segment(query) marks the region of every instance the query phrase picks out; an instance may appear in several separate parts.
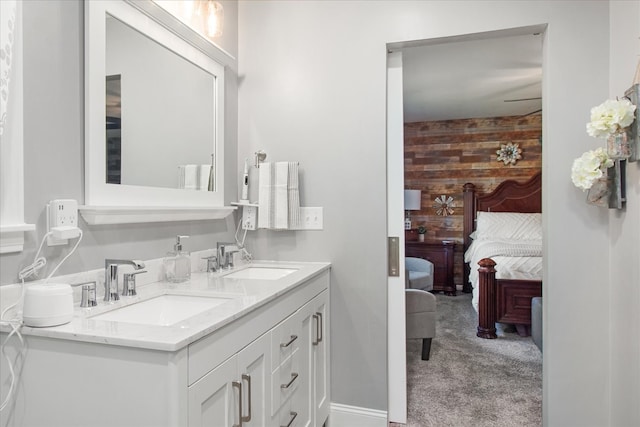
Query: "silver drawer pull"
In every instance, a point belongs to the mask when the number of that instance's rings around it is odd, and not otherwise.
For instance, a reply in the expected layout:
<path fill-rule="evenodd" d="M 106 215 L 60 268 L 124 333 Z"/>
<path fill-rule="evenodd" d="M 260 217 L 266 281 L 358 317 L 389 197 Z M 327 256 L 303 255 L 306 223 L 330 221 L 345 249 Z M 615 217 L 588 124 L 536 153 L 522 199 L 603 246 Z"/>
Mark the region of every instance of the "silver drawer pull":
<path fill-rule="evenodd" d="M 291 376 L 291 380 L 286 384 L 282 384 L 281 387 L 283 389 L 288 389 L 296 379 L 298 377 L 298 373 L 292 373 Z"/>
<path fill-rule="evenodd" d="M 316 335 L 312 342 L 313 346 L 319 345 L 323 338 L 322 335 L 323 335 L 322 330 L 323 327 L 322 322 L 322 314 L 321 312 L 317 312 L 311 316 L 315 319 L 316 323 Z"/>
<path fill-rule="evenodd" d="M 242 422 L 247 422 L 251 421 L 252 415 L 252 405 L 251 390 L 252 392 L 251 376 L 246 374 L 242 374 L 241 379 L 247 382 L 248 388 L 247 398 L 248 402 L 248 415 L 246 416 L 241 417 Z"/>
<path fill-rule="evenodd" d="M 239 399 L 238 412 L 238 419 L 239 423 L 237 424 L 233 424 L 233 427 L 242 427 L 243 420 L 242 417 L 242 387 L 242 383 L 237 381 L 233 381 L 231 385 L 235 388 L 238 388 Z"/>
<path fill-rule="evenodd" d="M 296 335 L 291 335 L 291 337 L 290 341 L 285 344 L 281 343 L 280 346 L 281 348 L 285 348 L 290 346 L 293 342 L 297 340 L 298 336 Z"/>
<path fill-rule="evenodd" d="M 323 316 L 321 312 L 316 312 L 316 314 L 318 317 L 318 332 L 319 330 L 318 343 L 323 341 L 323 328 L 324 327 L 323 322 Z"/>
<path fill-rule="evenodd" d="M 290 412 L 291 418 L 287 425 L 280 426 L 283 427 L 290 427 L 294 421 L 298 414 L 297 412 L 291 411 Z"/>

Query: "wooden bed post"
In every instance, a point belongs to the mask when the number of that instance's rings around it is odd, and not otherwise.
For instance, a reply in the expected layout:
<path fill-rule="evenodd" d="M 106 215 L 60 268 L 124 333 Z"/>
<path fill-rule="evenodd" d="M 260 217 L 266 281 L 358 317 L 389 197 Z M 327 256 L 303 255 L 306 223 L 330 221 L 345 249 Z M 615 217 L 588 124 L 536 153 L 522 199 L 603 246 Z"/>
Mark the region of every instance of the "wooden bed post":
<path fill-rule="evenodd" d="M 479 269 L 479 300 L 478 305 L 479 321 L 477 329 L 477 336 L 481 338 L 493 339 L 497 338 L 495 325 L 497 313 L 496 302 L 496 272 L 495 267 L 496 263 L 491 258 L 485 258 L 478 261 Z"/>
<path fill-rule="evenodd" d="M 470 234 L 474 231 L 475 227 L 474 221 L 476 216 L 475 195 L 476 188 L 474 184 L 470 183 L 465 183 L 463 189 L 463 204 L 464 208 L 463 217 L 463 257 L 471 243 Z M 469 282 L 470 266 L 463 261 L 463 292 L 467 293 L 471 293 L 473 289 Z"/>

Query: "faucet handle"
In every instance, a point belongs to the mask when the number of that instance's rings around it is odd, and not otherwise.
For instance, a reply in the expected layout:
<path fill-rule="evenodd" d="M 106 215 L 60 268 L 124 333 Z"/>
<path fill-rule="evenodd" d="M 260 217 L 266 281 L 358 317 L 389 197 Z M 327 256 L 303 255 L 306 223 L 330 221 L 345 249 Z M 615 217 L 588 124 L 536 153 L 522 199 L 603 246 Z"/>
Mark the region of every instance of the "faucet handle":
<path fill-rule="evenodd" d="M 81 286 L 82 291 L 80 307 L 84 308 L 93 307 L 97 305 L 96 291 L 96 284 L 95 280 L 90 282 L 82 283 L 75 286 Z"/>
<path fill-rule="evenodd" d="M 225 253 L 226 265 L 228 269 L 232 269 L 234 266 L 234 254 L 240 251 L 236 249 L 228 251 Z"/>
<path fill-rule="evenodd" d="M 212 255 L 207 257 L 203 257 L 202 259 L 207 260 L 207 264 L 206 271 L 209 272 L 217 272 L 217 257 L 216 255 Z"/>
<path fill-rule="evenodd" d="M 125 273 L 123 276 L 123 287 L 122 296 L 133 296 L 137 295 L 136 289 L 136 285 L 135 276 L 141 273 L 146 273 L 146 270 L 142 270 L 129 273 Z"/>

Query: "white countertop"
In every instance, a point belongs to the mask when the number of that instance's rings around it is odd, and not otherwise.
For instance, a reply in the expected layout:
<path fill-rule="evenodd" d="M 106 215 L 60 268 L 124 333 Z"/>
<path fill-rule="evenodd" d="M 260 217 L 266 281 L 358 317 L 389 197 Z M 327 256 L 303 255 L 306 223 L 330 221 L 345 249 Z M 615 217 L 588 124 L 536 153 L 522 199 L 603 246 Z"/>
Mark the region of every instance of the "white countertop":
<path fill-rule="evenodd" d="M 138 295 L 133 297 L 123 297 L 118 301 L 110 303 L 99 300 L 97 307 L 81 308 L 76 304 L 72 321 L 65 325 L 44 328 L 22 327 L 21 334 L 28 336 L 35 336 L 166 351 L 176 351 L 209 334 L 291 290 L 311 278 L 329 269 L 330 263 L 255 261 L 231 271 L 220 273 L 207 273 L 193 272 L 190 281 L 175 284 L 166 282 L 157 282 L 138 286 L 137 291 Z M 228 301 L 182 321 L 168 326 L 147 325 L 95 319 L 92 317 L 117 308 L 123 307 L 164 294 L 212 296 L 229 297 Z M 256 267 L 289 268 L 298 270 L 286 276 L 275 280 L 245 279 L 226 278 L 225 275 L 251 266 Z"/>

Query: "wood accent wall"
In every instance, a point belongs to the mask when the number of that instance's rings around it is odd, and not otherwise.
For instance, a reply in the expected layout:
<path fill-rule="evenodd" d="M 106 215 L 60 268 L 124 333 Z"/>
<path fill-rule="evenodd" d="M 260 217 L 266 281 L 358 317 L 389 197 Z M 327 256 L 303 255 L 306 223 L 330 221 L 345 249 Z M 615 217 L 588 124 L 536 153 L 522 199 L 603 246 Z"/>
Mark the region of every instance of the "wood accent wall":
<path fill-rule="evenodd" d="M 404 124 L 404 146 L 405 188 L 422 190 L 421 211 L 411 211 L 412 226 L 425 225 L 427 229 L 426 240 L 452 240 L 457 242 L 455 257 L 455 285 L 462 285 L 463 263 L 462 243 L 463 239 L 463 207 L 462 188 L 465 183 L 472 182 L 477 186 L 479 193 L 490 192 L 501 182 L 507 179 L 526 181 L 541 170 L 542 150 L 542 119 L 540 114 L 526 116 L 515 116 L 408 123 Z M 497 160 L 496 150 L 508 142 L 517 143 L 522 150 L 522 158 L 514 165 L 505 165 Z M 434 199 L 441 195 L 454 197 L 454 214 L 446 217 L 435 215 Z"/>

